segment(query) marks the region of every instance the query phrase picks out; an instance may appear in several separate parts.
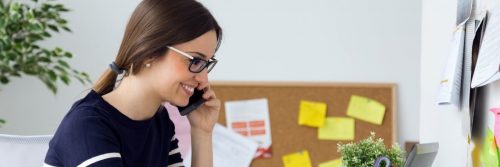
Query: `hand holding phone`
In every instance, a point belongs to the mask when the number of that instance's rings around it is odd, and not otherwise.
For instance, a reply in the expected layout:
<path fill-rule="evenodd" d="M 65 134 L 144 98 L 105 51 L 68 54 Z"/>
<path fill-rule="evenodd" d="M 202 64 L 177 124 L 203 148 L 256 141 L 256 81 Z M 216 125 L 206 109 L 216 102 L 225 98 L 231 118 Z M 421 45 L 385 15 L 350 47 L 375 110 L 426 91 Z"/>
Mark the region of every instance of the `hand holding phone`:
<path fill-rule="evenodd" d="M 199 90 L 195 88 L 193 95 L 189 98 L 189 102 L 187 106 L 183 107 L 178 107 L 179 111 L 182 116 L 188 115 L 188 114 L 196 109 L 203 104 L 206 100 L 202 97 L 204 93 L 204 91 L 203 90 Z"/>

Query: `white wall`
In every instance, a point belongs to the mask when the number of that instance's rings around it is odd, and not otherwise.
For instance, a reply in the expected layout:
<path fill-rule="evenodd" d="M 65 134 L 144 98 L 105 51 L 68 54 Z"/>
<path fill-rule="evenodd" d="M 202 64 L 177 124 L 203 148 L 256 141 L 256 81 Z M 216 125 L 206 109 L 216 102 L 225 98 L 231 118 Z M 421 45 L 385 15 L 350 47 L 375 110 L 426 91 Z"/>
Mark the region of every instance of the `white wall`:
<path fill-rule="evenodd" d="M 435 105 L 436 97 L 438 90 L 439 82 L 442 76 L 442 71 L 445 65 L 452 32 L 455 23 L 456 9 L 456 0 L 442 0 L 438 1 L 432 0 L 423 0 L 422 7 L 422 39 L 420 84 L 421 88 L 420 103 L 421 101 L 420 112 L 420 142 L 439 142 L 440 146 L 434 165 L 438 167 L 445 166 L 465 166 L 466 148 L 466 141 L 461 132 L 461 118 L 459 112 L 450 107 L 439 107 Z"/>
<path fill-rule="evenodd" d="M 455 25 L 456 10 L 457 0 L 442 0 L 438 1 L 432 0 L 423 0 L 422 9 L 422 31 L 421 74 L 420 117 L 420 142 L 439 142 L 440 147 L 435 161 L 433 166 L 440 167 L 445 167 L 452 166 L 456 167 L 465 166 L 470 163 L 467 157 L 468 148 L 467 143 L 467 138 L 462 131 L 462 116 L 458 109 L 448 106 L 436 106 L 436 100 L 439 84 L 449 53 L 450 42 Z M 476 111 L 475 115 L 484 115 L 484 119 L 482 124 L 491 124 L 491 120 L 490 113 L 487 109 L 495 105 L 499 106 L 498 100 L 500 97 L 500 80 L 484 88 L 486 91 L 484 106 L 485 110 Z M 488 7 L 490 2 L 486 0 L 478 0 L 477 5 L 477 10 L 479 11 Z"/>
<path fill-rule="evenodd" d="M 215 1 L 203 0 L 202 2 L 212 11 L 224 29 L 224 37 L 223 44 L 217 56 L 220 61 L 210 77 L 214 80 L 303 81 L 354 82 L 390 82 L 398 84 L 398 136 L 400 142 L 418 140 L 419 95 L 420 39 L 421 1 L 381 0 L 377 1 L 365 0 L 335 1 L 326 0 L 304 1 L 277 0 L 269 1 L 260 0 L 248 1 Z M 48 42 L 47 45 L 59 45 L 78 55 L 72 62 L 75 67 L 89 72 L 94 81 L 113 59 L 119 46 L 125 23 L 138 1 L 98 0 L 74 1 L 65 0 L 65 4 L 74 11 L 67 15 L 74 33 L 61 35 Z M 3 89 L 0 95 L 0 117 L 6 118 L 10 123 L 0 129 L 0 133 L 31 134 L 41 134 L 52 133 L 73 101 L 79 97 L 85 88 L 77 83 L 69 87 L 62 86 L 58 95 L 54 96 L 39 82 L 32 78 L 24 78 L 15 81 Z"/>

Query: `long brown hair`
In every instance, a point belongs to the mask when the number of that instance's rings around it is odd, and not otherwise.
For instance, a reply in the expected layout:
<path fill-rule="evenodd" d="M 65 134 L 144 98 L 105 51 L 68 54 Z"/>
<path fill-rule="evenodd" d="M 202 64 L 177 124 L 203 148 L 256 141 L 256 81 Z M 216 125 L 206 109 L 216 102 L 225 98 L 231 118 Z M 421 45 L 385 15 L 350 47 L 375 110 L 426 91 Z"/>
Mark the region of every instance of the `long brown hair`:
<path fill-rule="evenodd" d="M 146 60 L 157 58 L 164 55 L 167 50 L 166 46 L 187 42 L 196 38 L 211 30 L 215 30 L 217 37 L 217 48 L 219 47 L 222 36 L 222 30 L 213 16 L 203 5 L 194 0 L 143 0 L 136 8 L 131 17 L 127 25 L 119 51 L 114 62 L 120 68 L 126 70 L 126 74 L 137 74 L 140 70 Z M 110 92 L 113 90 L 117 74 L 108 68 L 96 83 L 93 88 L 97 93 L 102 95 Z"/>

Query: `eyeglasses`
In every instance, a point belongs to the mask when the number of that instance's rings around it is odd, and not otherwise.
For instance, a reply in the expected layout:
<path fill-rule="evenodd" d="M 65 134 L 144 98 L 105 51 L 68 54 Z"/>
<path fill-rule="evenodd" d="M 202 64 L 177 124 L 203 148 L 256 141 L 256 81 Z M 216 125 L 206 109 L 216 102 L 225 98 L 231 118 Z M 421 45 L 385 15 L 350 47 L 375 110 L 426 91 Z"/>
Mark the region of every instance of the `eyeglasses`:
<path fill-rule="evenodd" d="M 214 57 L 209 60 L 208 61 L 197 57 L 194 57 L 190 55 L 185 52 L 179 50 L 171 46 L 167 46 L 167 48 L 172 50 L 190 59 L 191 59 L 189 67 L 189 71 L 195 73 L 199 73 L 205 69 L 206 68 L 208 69 L 207 73 L 209 73 L 213 68 L 216 65 L 217 61 Z"/>

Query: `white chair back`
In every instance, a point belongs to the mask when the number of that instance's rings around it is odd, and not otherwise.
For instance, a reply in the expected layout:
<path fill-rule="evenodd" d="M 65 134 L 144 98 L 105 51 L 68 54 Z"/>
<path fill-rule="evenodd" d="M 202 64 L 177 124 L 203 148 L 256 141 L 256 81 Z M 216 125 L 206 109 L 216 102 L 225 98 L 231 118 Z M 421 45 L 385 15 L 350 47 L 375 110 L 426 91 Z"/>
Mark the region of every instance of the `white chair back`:
<path fill-rule="evenodd" d="M 48 149 L 48 144 L 52 137 L 52 135 L 29 136 L 25 136 L 11 135 L 0 134 L 0 167 L 40 167 L 44 164 L 44 159 Z"/>

